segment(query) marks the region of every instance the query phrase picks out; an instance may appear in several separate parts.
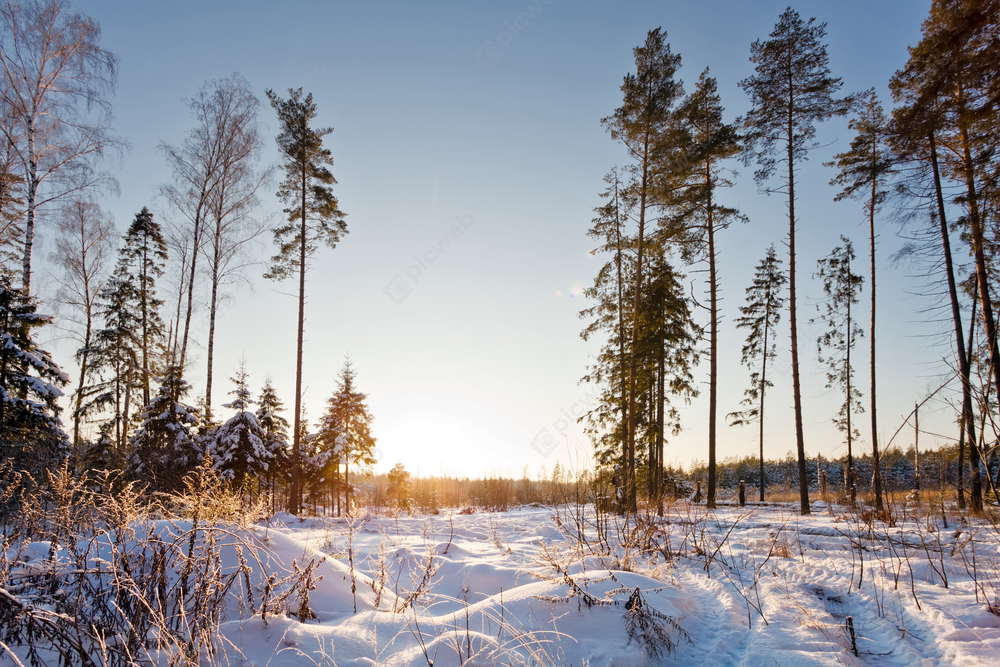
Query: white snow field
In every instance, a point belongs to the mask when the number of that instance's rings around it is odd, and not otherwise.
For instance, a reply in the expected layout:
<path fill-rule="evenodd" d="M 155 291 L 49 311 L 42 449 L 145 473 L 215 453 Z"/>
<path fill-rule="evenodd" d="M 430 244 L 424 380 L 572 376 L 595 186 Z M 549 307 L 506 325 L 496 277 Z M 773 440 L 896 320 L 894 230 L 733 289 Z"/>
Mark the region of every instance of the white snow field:
<path fill-rule="evenodd" d="M 252 559 L 228 594 L 233 598 L 220 619 L 221 648 L 190 663 L 166 649 L 147 653 L 156 664 L 376 666 L 513 665 L 728 665 L 793 667 L 803 665 L 1000 665 L 1000 532 L 986 520 L 966 521 L 951 513 L 944 529 L 939 508 L 897 508 L 893 527 L 865 515 L 815 502 L 812 516 L 800 517 L 791 506 L 726 507 L 710 512 L 703 506 L 680 501 L 669 506 L 661 519 L 650 513 L 627 522 L 613 515 L 594 516 L 593 506 L 521 507 L 506 512 L 393 517 L 369 516 L 352 519 L 298 518 L 283 513 L 253 528 L 227 531 L 210 546 L 221 554 L 221 575 L 237 569 L 239 558 L 231 540 L 257 544 L 261 560 Z M 317 580 L 304 613 L 300 596 L 290 596 L 286 611 L 262 619 L 259 611 L 268 570 L 293 572 L 315 558 Z M 69 565 L 65 548 L 51 554 L 47 542 L 8 548 L 9 581 L 44 571 L 53 561 Z M 136 534 L 152 529 L 165 543 L 191 526 L 156 521 Z M 23 644 L 0 659 L 3 667 L 30 662 Z M 112 560 L 98 543 L 90 553 L 91 562 Z"/>

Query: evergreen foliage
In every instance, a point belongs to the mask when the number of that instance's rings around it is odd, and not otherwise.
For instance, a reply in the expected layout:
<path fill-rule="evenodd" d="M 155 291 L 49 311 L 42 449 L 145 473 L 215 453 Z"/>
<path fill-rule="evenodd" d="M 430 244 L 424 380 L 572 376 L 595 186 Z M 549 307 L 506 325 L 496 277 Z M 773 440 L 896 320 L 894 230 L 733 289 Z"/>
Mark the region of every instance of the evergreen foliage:
<path fill-rule="evenodd" d="M 815 24 L 815 19 L 804 21 L 790 6 L 780 17 L 768 41 L 755 41 L 751 46 L 751 61 L 755 66 L 755 74 L 738 84 L 751 98 L 752 107 L 743 120 L 746 139 L 744 159 L 747 164 L 756 161 L 759 167 L 754 178 L 761 187 L 775 175 L 779 165 L 784 164 L 786 171 L 780 186 L 766 190 L 787 196 L 789 227 L 789 316 L 791 339 L 791 363 L 800 485 L 800 509 L 803 515 L 810 513 L 808 491 L 805 476 L 805 448 L 798 357 L 795 229 L 799 221 L 795 211 L 795 169 L 798 162 L 807 159 L 809 151 L 815 147 L 816 124 L 835 116 L 848 114 L 854 99 L 834 97 L 842 85 L 841 79 L 831 77 L 825 43 L 826 23 Z"/>
<path fill-rule="evenodd" d="M 332 132 L 332 128 L 315 129 L 309 126 L 318 113 L 311 93 L 307 95 L 300 89 L 289 89 L 289 99 L 282 99 L 270 88 L 265 92 L 278 117 L 281 130 L 276 140 L 285 176 L 279 187 L 278 197 L 286 203 L 287 224 L 274 229 L 274 239 L 280 250 L 273 258 L 265 278 L 280 280 L 297 274 L 299 280 L 294 421 L 291 457 L 291 475 L 290 512 L 298 513 L 300 502 L 300 453 L 301 439 L 300 418 L 302 411 L 302 379 L 305 289 L 305 278 L 308 259 L 322 244 L 333 248 L 347 230 L 344 216 L 330 186 L 337 182 L 327 167 L 333 164 L 332 152 L 323 147 L 323 137 Z"/>
<path fill-rule="evenodd" d="M 251 480 L 258 480 L 266 474 L 275 460 L 275 452 L 267 446 L 268 434 L 258 418 L 250 409 L 254 402 L 247 384 L 248 376 L 245 369 L 245 360 L 241 360 L 239 368 L 230 380 L 236 387 L 228 393 L 235 398 L 223 407 L 235 411 L 234 415 L 210 432 L 208 450 L 212 458 L 215 469 L 219 470 L 223 479 L 232 480 L 239 488 Z"/>
<path fill-rule="evenodd" d="M 182 369 L 172 364 L 167 369 L 157 394 L 139 416 L 140 424 L 130 441 L 131 452 L 128 458 L 128 471 L 132 476 L 149 482 L 154 489 L 162 491 L 175 491 L 181 489 L 184 477 L 196 467 L 204 454 L 197 440 L 196 430 L 199 423 L 200 411 L 195 407 L 181 402 L 191 387 L 183 378 Z"/>
<path fill-rule="evenodd" d="M 52 322 L 51 317 L 37 313 L 35 299 L 25 298 L 22 291 L 12 287 L 10 273 L 0 272 L 0 461 L 13 458 L 14 470 L 28 471 L 42 479 L 44 471 L 68 454 L 68 440 L 59 417 L 60 409 L 56 401 L 64 394 L 61 389 L 70 380 L 47 352 L 39 347 L 34 339 L 36 329 Z"/>

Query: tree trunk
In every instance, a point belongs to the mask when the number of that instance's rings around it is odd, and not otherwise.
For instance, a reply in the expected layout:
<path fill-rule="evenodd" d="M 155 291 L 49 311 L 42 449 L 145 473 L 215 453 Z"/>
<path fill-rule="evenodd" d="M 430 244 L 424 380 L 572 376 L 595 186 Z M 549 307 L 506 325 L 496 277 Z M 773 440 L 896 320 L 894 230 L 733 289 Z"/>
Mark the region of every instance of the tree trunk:
<path fill-rule="evenodd" d="M 959 442 L 958 481 L 958 505 L 961 510 L 965 508 L 964 477 L 964 443 L 967 432 L 970 445 L 975 442 L 975 424 L 972 416 L 971 383 L 970 377 L 971 365 L 966 345 L 951 249 L 937 152 L 935 135 L 932 131 L 928 137 L 938 216 L 942 240 L 944 257 L 955 335 L 956 346 L 959 359 L 960 377 L 963 388 L 963 403 L 961 421 L 962 425 Z M 972 344 L 971 331 L 968 344 Z"/>
<path fill-rule="evenodd" d="M 627 511 L 633 512 L 637 509 L 635 463 L 636 386 L 638 358 L 638 343 L 639 321 L 642 304 L 642 291 L 644 248 L 644 231 L 648 181 L 649 139 L 647 134 L 644 145 L 640 199 L 639 222 L 636 265 L 634 306 L 631 336 L 628 402 L 628 432 L 625 456 L 625 503 Z"/>
<path fill-rule="evenodd" d="M 707 508 L 716 507 L 716 453 L 717 423 L 718 325 L 717 282 L 711 178 L 711 162 L 706 159 L 705 170 L 705 183 L 708 187 L 707 196 L 707 225 L 710 301 L 710 369 L 708 442 L 709 448 L 709 460 L 707 502 Z"/>
<path fill-rule="evenodd" d="M 793 383 L 793 394 L 799 476 L 800 510 L 803 516 L 811 513 L 809 504 L 808 481 L 806 470 L 802 408 L 797 338 L 795 225 L 794 167 L 794 155 L 792 139 L 794 135 L 793 115 L 794 107 L 790 104 L 787 124 L 788 140 L 788 180 L 789 236 L 789 307 L 791 359 Z"/>
<path fill-rule="evenodd" d="M 760 469 L 759 490 L 760 502 L 765 502 L 765 485 L 764 440 L 764 402 L 767 383 L 766 372 L 768 353 L 768 338 L 770 323 L 770 288 L 769 286 L 765 310 L 762 364 L 760 391 L 759 424 L 759 443 L 760 457 L 759 461 Z"/>
<path fill-rule="evenodd" d="M 300 492 L 300 457 L 301 435 L 300 429 L 301 419 L 302 389 L 303 340 L 304 330 L 304 304 L 307 243 L 306 238 L 307 229 L 306 220 L 307 175 L 304 166 L 301 175 L 300 250 L 299 283 L 297 333 L 294 433 L 292 455 L 290 513 L 295 514 L 299 513 L 301 499 Z"/>
<path fill-rule="evenodd" d="M 204 187 L 201 192 L 201 198 L 195 212 L 194 229 L 192 241 L 192 249 L 191 262 L 188 280 L 188 286 L 187 303 L 184 328 L 183 332 L 179 365 L 183 369 L 186 362 L 186 355 L 193 309 L 193 292 L 196 274 L 196 265 L 202 225 L 201 213 L 206 195 Z"/>
<path fill-rule="evenodd" d="M 878 444 L 878 432 L 876 390 L 876 256 L 875 211 L 877 195 L 877 180 L 873 177 L 871 200 L 869 208 L 870 256 L 870 267 L 871 305 L 869 342 L 870 346 L 870 412 L 872 435 L 872 445 L 874 469 L 873 484 L 873 490 L 875 498 L 875 507 L 878 512 L 883 510 L 880 452 Z M 876 150 L 873 143 L 873 151 Z"/>
<path fill-rule="evenodd" d="M 205 396 L 206 418 L 211 420 L 214 353 L 214 337 L 218 304 L 218 285 L 219 281 L 218 274 L 219 261 L 217 245 L 215 250 L 212 269 L 212 285 L 210 301 L 210 314 L 207 353 L 207 371 Z"/>

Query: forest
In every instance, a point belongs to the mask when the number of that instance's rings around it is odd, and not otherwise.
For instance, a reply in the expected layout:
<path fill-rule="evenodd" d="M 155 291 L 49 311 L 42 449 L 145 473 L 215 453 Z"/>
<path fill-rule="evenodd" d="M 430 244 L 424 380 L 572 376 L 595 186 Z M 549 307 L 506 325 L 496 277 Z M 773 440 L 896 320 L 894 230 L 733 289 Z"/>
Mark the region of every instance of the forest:
<path fill-rule="evenodd" d="M 933 0 L 918 40 L 888 82 L 891 99 L 849 88 L 829 62 L 827 24 L 787 7 L 769 33 L 748 45 L 752 73 L 738 81 L 749 110 L 728 122 L 718 81 L 705 66 L 693 84 L 680 80 L 681 59 L 661 26 L 646 31 L 608 115 L 595 119 L 626 161 L 607 170 L 585 235 L 600 268 L 583 289 L 579 336 L 595 350 L 579 382 L 595 396 L 578 421 L 590 441 L 587 459 L 530 472 L 418 475 L 399 462 L 380 472 L 375 420 L 357 363 L 347 353 L 319 415 L 306 415 L 309 368 L 316 358 L 307 323 L 327 287 L 309 279 L 350 231 L 338 194 L 328 117 L 305 87 L 260 91 L 239 73 L 207 81 L 188 99 L 184 138 L 156 146 L 171 175 L 122 231 L 101 204 L 121 190 L 112 165 L 130 150 L 130 139 L 116 134 L 112 105 L 122 62 L 103 46 L 100 23 L 63 0 L 5 0 L 0 7 L 0 515 L 0 665 L 289 665 L 910 664 L 982 664 L 1000 652 L 1000 353 L 992 295 L 1000 281 L 992 259 L 1000 242 L 1000 0 Z M 876 283 L 891 262 L 913 265 L 934 298 L 948 352 L 933 370 L 941 380 L 899 425 L 877 412 L 877 383 L 896 371 L 877 355 Z M 296 299 L 296 319 L 266 323 L 295 339 L 293 395 L 281 397 L 270 376 L 255 384 L 243 356 L 225 382 L 213 374 L 233 345 L 216 341 L 220 317 L 235 291 L 261 277 Z M 749 285 L 726 284 L 742 341 L 721 341 L 722 237 L 749 220 L 729 196 L 739 179 L 751 180 L 788 231 L 767 241 Z M 807 227 L 806 162 L 822 148 L 819 126 L 843 118 L 849 131 L 825 166 L 833 201 L 855 200 L 864 217 L 845 224 L 837 245 L 818 261 L 796 253 Z M 806 358 L 817 359 L 838 411 L 821 415 L 843 440 L 832 456 L 807 451 L 806 426 L 817 412 L 801 381 Z M 682 407 L 705 393 L 708 436 L 689 467 L 672 463 L 670 448 L 693 416 Z M 766 446 L 765 413 L 774 422 L 773 388 L 790 383 L 795 450 L 785 455 Z M 947 445 L 920 446 L 924 405 L 950 390 Z M 742 403 L 730 407 L 720 397 L 720 384 L 735 382 L 719 350 L 740 344 Z M 754 431 L 756 453 L 720 455 L 723 430 Z M 905 218 L 908 237 L 891 257 L 879 251 L 882 224 Z M 413 288 L 397 274 L 383 292 L 399 306 Z M 545 428 L 530 445 L 546 458 L 556 446 Z M 73 347 L 68 360 L 46 350 L 56 338 Z M 490 71 L 503 54 L 480 50 L 475 58 Z M 450 233 L 453 242 L 473 226 L 470 216 Z M 805 297 L 808 279 L 822 288 L 819 301 Z M 40 258 L 40 229 L 53 238 Z M 292 351 L 267 363 L 289 364 Z"/>

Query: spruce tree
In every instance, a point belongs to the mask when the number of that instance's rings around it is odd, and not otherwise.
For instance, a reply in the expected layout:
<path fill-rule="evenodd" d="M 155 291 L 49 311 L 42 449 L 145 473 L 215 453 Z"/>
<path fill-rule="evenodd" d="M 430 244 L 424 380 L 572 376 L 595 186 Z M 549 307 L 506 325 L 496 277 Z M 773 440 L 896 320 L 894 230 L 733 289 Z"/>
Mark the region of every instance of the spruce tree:
<path fill-rule="evenodd" d="M 144 206 L 135 217 L 124 237 L 125 244 L 120 251 L 119 266 L 125 270 L 119 273 L 132 281 L 135 291 L 135 305 L 138 312 L 139 376 L 143 405 L 149 405 L 151 398 L 151 374 L 159 374 L 159 357 L 158 353 L 165 333 L 159 310 L 164 302 L 156 296 L 156 278 L 162 276 L 167 258 L 167 247 L 159 224 L 153 220 L 153 214 Z"/>
<path fill-rule="evenodd" d="M 182 368 L 173 364 L 167 367 L 158 392 L 139 416 L 140 425 L 130 440 L 131 452 L 128 458 L 128 471 L 132 477 L 150 482 L 155 490 L 170 492 L 182 488 L 184 476 L 196 467 L 204 454 L 197 441 L 196 431 L 199 421 L 199 409 L 181 401 L 192 387 L 183 379 Z"/>
<path fill-rule="evenodd" d="M 765 501 L 764 437 L 765 393 L 773 384 L 768 378 L 768 363 L 776 357 L 775 331 L 784 305 L 784 299 L 781 294 L 787 279 L 780 266 L 783 262 L 777 257 L 773 243 L 768 249 L 765 258 L 757 265 L 752 285 L 746 289 L 746 304 L 740 307 L 741 316 L 736 319 L 736 327 L 748 329 L 747 339 L 742 349 L 742 363 L 751 370 L 750 385 L 741 404 L 746 409 L 728 414 L 732 426 L 759 422 L 759 490 L 761 503 Z"/>
<path fill-rule="evenodd" d="M 858 304 L 858 296 L 863 286 L 863 277 L 851 271 L 851 264 L 855 258 L 853 246 L 848 238 L 841 236 L 842 245 L 835 248 L 828 257 L 818 260 L 818 270 L 816 276 L 821 281 L 825 298 L 816 306 L 820 313 L 819 320 L 825 325 L 825 329 L 817 340 L 820 363 L 826 365 L 827 389 L 837 389 L 843 393 L 843 401 L 837 415 L 833 420 L 838 429 L 845 434 L 847 447 L 847 483 L 853 503 L 856 485 L 853 458 L 853 440 L 861 436 L 852 420 L 853 415 L 864 411 L 860 401 L 862 395 L 853 379 L 854 371 L 850 358 L 857 339 L 863 335 L 862 330 L 852 312 L 852 308 Z"/>
<path fill-rule="evenodd" d="M 768 41 L 755 41 L 751 46 L 751 60 L 755 65 L 755 74 L 738 84 L 750 96 L 752 107 L 742 122 L 747 135 L 745 161 L 749 163 L 756 161 L 759 166 L 754 178 L 761 187 L 774 176 L 781 163 L 785 168 L 780 186 L 766 190 L 786 195 L 788 202 L 789 236 L 789 315 L 791 339 L 791 358 L 801 514 L 810 514 L 806 466 L 798 351 L 795 230 L 797 224 L 795 182 L 796 165 L 807 158 L 809 151 L 815 148 L 816 123 L 849 112 L 853 99 L 834 97 L 842 85 L 841 80 L 831 76 L 825 43 L 826 23 L 816 24 L 814 18 L 805 23 L 790 6 L 780 17 Z"/>
<path fill-rule="evenodd" d="M 235 375 L 230 380 L 236 387 L 229 393 L 234 399 L 221 407 L 235 411 L 233 416 L 210 432 L 208 450 L 212 457 L 214 465 L 224 479 L 233 481 L 238 488 L 243 488 L 248 481 L 259 480 L 267 473 L 275 458 L 275 454 L 267 445 L 267 433 L 256 415 L 250 410 L 254 402 L 247 384 L 248 376 L 245 367 L 245 360 L 241 360 Z"/>
<path fill-rule="evenodd" d="M 12 459 L 15 470 L 27 471 L 38 478 L 60 457 L 69 454 L 69 442 L 59 417 L 60 408 L 56 402 L 63 394 L 61 388 L 68 383 L 69 377 L 58 366 L 47 352 L 39 347 L 34 339 L 35 329 L 52 322 L 52 318 L 36 312 L 35 300 L 24 296 L 23 291 L 12 286 L 12 275 L 0 270 L 0 377 L 0 460 Z"/>
<path fill-rule="evenodd" d="M 109 464 L 115 461 L 123 465 L 128 452 L 128 441 L 134 407 L 142 408 L 138 398 L 140 394 L 140 360 L 139 319 L 136 307 L 136 288 L 129 276 L 121 270 L 121 265 L 109 279 L 99 295 L 98 312 L 104 326 L 94 333 L 91 354 L 91 382 L 83 390 L 80 412 L 81 417 L 104 415 L 97 446 L 99 450 L 88 455 Z"/>
<path fill-rule="evenodd" d="M 314 129 L 310 125 L 318 113 L 311 94 L 304 95 L 300 89 L 289 89 L 289 99 L 282 99 L 270 88 L 266 93 L 277 115 L 281 130 L 276 140 L 285 177 L 279 186 L 278 197 L 286 203 L 287 224 L 273 230 L 275 243 L 280 247 L 264 277 L 279 280 L 298 274 L 298 305 L 294 420 L 291 459 L 291 482 L 289 512 L 298 514 L 301 499 L 299 450 L 301 443 L 299 423 L 302 410 L 302 379 L 305 290 L 305 281 L 308 258 L 321 244 L 333 248 L 347 230 L 344 216 L 330 186 L 337 182 L 327 167 L 333 164 L 332 152 L 323 147 L 323 137 L 332 132 L 332 128 Z"/>
<path fill-rule="evenodd" d="M 267 377 L 257 402 L 256 417 L 263 430 L 263 441 L 265 449 L 270 453 L 273 462 L 267 469 L 267 485 L 273 501 L 276 494 L 276 483 L 288 470 L 288 421 L 280 415 L 284 410 L 284 404 L 277 395 L 270 378 Z"/>
<path fill-rule="evenodd" d="M 869 335 L 870 357 L 870 407 L 873 459 L 875 473 L 873 481 L 876 509 L 882 510 L 882 485 L 876 402 L 876 256 L 876 244 L 875 221 L 877 214 L 888 195 L 887 180 L 895 173 L 894 158 L 888 143 L 889 135 L 888 122 L 874 90 L 867 92 L 861 99 L 858 115 L 850 122 L 850 126 L 856 133 L 848 151 L 835 155 L 835 161 L 829 164 L 838 168 L 838 174 L 830 183 L 844 187 L 834 200 L 851 198 L 864 200 L 869 230 L 870 269 L 869 274 L 870 296 L 870 320 Z"/>
<path fill-rule="evenodd" d="M 349 465 L 353 463 L 363 465 L 372 465 L 377 462 L 372 453 L 376 440 L 371 434 L 371 425 L 373 418 L 366 404 L 367 395 L 357 390 L 355 384 L 356 373 L 349 357 L 345 361 L 338 375 L 338 388 L 328 400 L 326 409 L 320 421 L 318 438 L 325 446 L 324 451 L 337 461 L 338 477 L 340 461 L 344 466 L 343 476 L 345 508 L 350 511 L 351 487 L 349 480 Z"/>
<path fill-rule="evenodd" d="M 592 227 L 586 233 L 600 244 L 590 254 L 610 256 L 595 277 L 594 285 L 584 289 L 584 296 L 595 304 L 579 312 L 579 317 L 591 319 L 580 335 L 587 342 L 600 333 L 608 338 L 587 373 L 580 381 L 599 385 L 601 393 L 596 405 L 585 415 L 587 423 L 585 430 L 594 442 L 596 459 L 600 466 L 623 465 L 627 445 L 628 383 L 628 349 L 630 338 L 627 326 L 634 260 L 635 239 L 625 231 L 635 209 L 634 189 L 621 182 L 617 167 L 604 177 L 608 187 L 602 194 L 606 203 L 596 208 Z"/>

